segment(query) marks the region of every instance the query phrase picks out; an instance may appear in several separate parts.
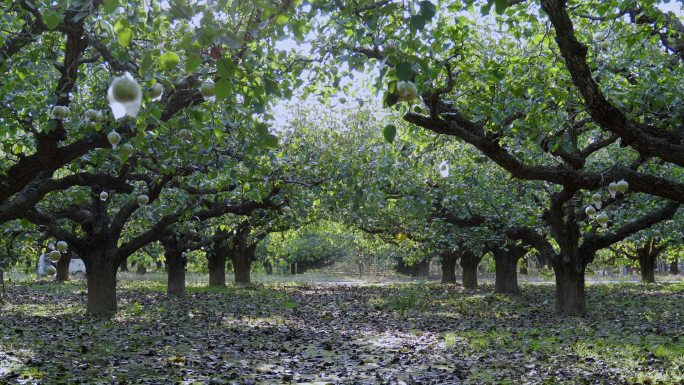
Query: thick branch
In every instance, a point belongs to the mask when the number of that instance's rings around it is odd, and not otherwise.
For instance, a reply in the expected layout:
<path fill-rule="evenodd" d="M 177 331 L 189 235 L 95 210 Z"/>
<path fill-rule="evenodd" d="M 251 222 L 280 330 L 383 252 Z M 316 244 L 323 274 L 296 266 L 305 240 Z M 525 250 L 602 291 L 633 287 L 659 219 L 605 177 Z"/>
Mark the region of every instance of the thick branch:
<path fill-rule="evenodd" d="M 653 211 L 641 217 L 636 219 L 608 234 L 604 235 L 591 234 L 585 236 L 583 244 L 580 247 L 580 253 L 584 255 L 590 255 L 601 249 L 609 246 L 624 239 L 629 236 L 637 232 L 648 228 L 664 220 L 672 219 L 679 206 L 678 202 L 669 202 L 661 208 Z"/>
<path fill-rule="evenodd" d="M 606 130 L 615 133 L 642 155 L 646 157 L 654 156 L 677 165 L 684 166 L 684 137 L 675 133 L 629 120 L 623 112 L 609 102 L 592 75 L 591 70 L 587 62 L 587 47 L 578 41 L 575 35 L 573 24 L 567 12 L 565 1 L 561 0 L 542 0 L 542 7 L 555 27 L 556 35 L 556 41 L 565 60 L 566 66 L 570 73 L 574 84 L 584 99 L 588 111 L 596 123 Z"/>
<path fill-rule="evenodd" d="M 603 187 L 610 181 L 625 179 L 630 185 L 631 190 L 645 193 L 684 203 L 684 183 L 677 183 L 667 179 L 637 172 L 629 168 L 623 167 L 614 167 L 604 173 L 579 171 L 560 166 L 542 166 L 525 164 L 493 140 L 478 132 L 478 126 L 461 116 L 456 120 L 447 120 L 439 118 L 433 118 L 413 113 L 408 113 L 404 116 L 405 120 L 416 125 L 440 134 L 455 136 L 473 145 L 490 159 L 509 172 L 516 178 L 526 180 L 541 180 L 565 186 L 571 186 L 575 188 L 592 189 Z"/>
<path fill-rule="evenodd" d="M 514 227 L 506 230 L 506 236 L 515 240 L 520 240 L 525 243 L 534 248 L 550 260 L 554 260 L 557 258 L 557 254 L 550 242 L 542 235 L 533 229 L 528 227 Z"/>

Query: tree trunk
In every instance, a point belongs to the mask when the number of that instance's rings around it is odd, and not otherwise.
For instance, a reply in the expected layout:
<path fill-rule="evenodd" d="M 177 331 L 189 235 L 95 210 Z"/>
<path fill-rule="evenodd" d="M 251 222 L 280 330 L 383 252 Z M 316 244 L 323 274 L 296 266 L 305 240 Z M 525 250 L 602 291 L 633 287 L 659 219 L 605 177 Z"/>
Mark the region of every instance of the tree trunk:
<path fill-rule="evenodd" d="M 430 261 L 429 259 L 425 259 L 414 264 L 409 266 L 401 257 L 397 262 L 397 264 L 395 268 L 397 272 L 414 277 L 422 277 L 429 276 L 429 267 Z"/>
<path fill-rule="evenodd" d="M 494 254 L 495 264 L 495 282 L 494 293 L 517 294 L 520 292 L 517 278 L 517 267 L 518 259 L 504 251 L 501 254 L 497 253 Z"/>
<path fill-rule="evenodd" d="M 72 256 L 70 251 L 65 253 L 62 253 L 62 256 L 56 264 L 56 276 L 55 280 L 58 282 L 65 282 L 69 280 L 69 267 Z"/>
<path fill-rule="evenodd" d="M 451 252 L 442 254 L 441 266 L 442 270 L 442 278 L 441 282 L 446 284 L 455 283 L 456 281 L 456 276 L 455 272 L 456 264 L 458 257 L 456 253 Z"/>
<path fill-rule="evenodd" d="M 639 261 L 641 277 L 641 281 L 644 283 L 655 283 L 655 267 L 656 259 L 657 255 L 653 255 L 653 253 L 650 253 L 648 249 L 644 248 L 637 251 Z"/>
<path fill-rule="evenodd" d="M 679 272 L 678 259 L 673 259 L 675 260 L 671 261 L 669 268 L 669 272 L 671 275 L 675 275 L 679 274 Z"/>
<path fill-rule="evenodd" d="M 297 267 L 296 263 L 290 263 L 290 274 L 293 275 L 297 274 Z M 360 275 L 362 274 L 362 270 L 363 270 L 360 266 L 359 271 Z"/>
<path fill-rule="evenodd" d="M 584 315 L 586 312 L 585 287 L 584 267 L 579 268 L 575 265 L 571 263 L 561 263 L 554 267 L 556 282 L 556 309 L 560 314 L 573 316 L 580 315 Z"/>
<path fill-rule="evenodd" d="M 117 250 L 109 250 L 89 254 L 87 258 L 84 258 L 87 274 L 87 312 L 94 315 L 101 315 L 110 316 L 117 312 L 116 281 L 116 277 L 118 264 L 113 256 Z"/>
<path fill-rule="evenodd" d="M 248 255 L 245 255 L 245 253 L 234 253 L 232 257 L 232 261 L 234 269 L 234 279 L 235 283 L 242 284 L 249 284 L 251 280 L 250 271 L 251 273 L 251 264 L 252 262 Z"/>
<path fill-rule="evenodd" d="M 640 267 L 641 279 L 642 283 L 654 283 L 655 281 L 655 272 L 654 264 L 652 263 L 642 263 Z"/>
<path fill-rule="evenodd" d="M 273 273 L 273 267 L 271 263 L 267 261 L 265 261 L 263 265 L 264 265 L 264 268 L 267 275 L 272 275 Z"/>
<path fill-rule="evenodd" d="M 163 262 L 159 259 L 158 259 L 155 261 L 157 270 L 161 270 L 164 266 Z"/>
<path fill-rule="evenodd" d="M 471 289 L 477 288 L 478 284 L 477 275 L 477 267 L 481 259 L 476 256 L 473 252 L 468 250 L 461 253 L 460 261 L 460 265 L 462 269 L 462 284 L 464 288 Z"/>
<path fill-rule="evenodd" d="M 167 276 L 167 294 L 170 296 L 185 296 L 185 259 L 181 250 L 171 250 L 167 249 L 165 252 L 165 257 L 168 265 Z"/>
<path fill-rule="evenodd" d="M 428 259 L 424 259 L 416 265 L 416 276 L 421 277 L 428 277 L 429 275 L 430 260 Z"/>
<path fill-rule="evenodd" d="M 147 268 L 145 264 L 141 263 L 140 262 L 137 266 L 137 274 L 142 275 L 146 274 L 147 270 Z"/>
<path fill-rule="evenodd" d="M 226 250 L 218 248 L 208 255 L 209 284 L 209 286 L 214 287 L 222 287 L 226 286 Z"/>
<path fill-rule="evenodd" d="M 247 245 L 242 244 L 233 250 L 231 258 L 234 270 L 234 281 L 238 284 L 249 284 L 251 280 L 251 265 L 254 259 L 254 253 L 256 249 L 256 245 L 247 246 Z"/>
<path fill-rule="evenodd" d="M 123 259 L 125 260 L 122 260 L 120 265 L 119 267 L 119 271 L 122 272 L 127 272 L 129 271 L 128 266 L 127 259 Z"/>

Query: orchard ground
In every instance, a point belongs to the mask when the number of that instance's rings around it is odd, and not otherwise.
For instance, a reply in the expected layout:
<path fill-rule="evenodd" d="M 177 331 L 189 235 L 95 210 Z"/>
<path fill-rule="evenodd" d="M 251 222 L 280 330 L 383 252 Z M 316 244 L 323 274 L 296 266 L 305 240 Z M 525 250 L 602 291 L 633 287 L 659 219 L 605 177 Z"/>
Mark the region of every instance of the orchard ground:
<path fill-rule="evenodd" d="M 377 278 L 370 283 L 356 277 L 327 274 L 306 274 L 294 276 L 255 276 L 257 283 L 246 287 L 207 288 L 203 276 L 188 274 L 188 295 L 183 299 L 167 299 L 163 274 L 147 274 L 144 281 L 134 274 L 122 273 L 119 285 L 120 312 L 109 321 L 85 315 L 85 283 L 79 280 L 63 284 L 23 281 L 13 272 L 0 316 L 0 383 L 17 384 L 225 384 L 266 384 L 289 383 L 341 384 L 675 384 L 684 383 L 684 282 L 680 279 L 649 285 L 630 283 L 589 284 L 590 315 L 582 318 L 561 318 L 554 315 L 554 286 L 546 283 L 523 282 L 521 296 L 496 296 L 486 279 L 478 290 L 464 290 L 458 285 L 444 285 L 433 282 L 399 282 L 393 278 Z"/>

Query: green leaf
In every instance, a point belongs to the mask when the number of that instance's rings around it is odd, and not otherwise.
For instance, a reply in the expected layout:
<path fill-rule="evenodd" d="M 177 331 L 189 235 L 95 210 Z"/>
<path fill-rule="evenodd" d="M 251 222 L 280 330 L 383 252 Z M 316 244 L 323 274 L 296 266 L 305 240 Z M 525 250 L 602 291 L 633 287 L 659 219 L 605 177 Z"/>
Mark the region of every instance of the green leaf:
<path fill-rule="evenodd" d="M 432 18 L 436 15 L 436 8 L 434 4 L 431 3 L 433 2 L 427 1 L 421 1 L 419 7 L 420 5 L 420 13 L 424 16 L 426 20 L 428 20 Z"/>
<path fill-rule="evenodd" d="M 264 136 L 263 137 L 262 144 L 264 147 L 274 149 L 278 147 L 279 141 L 278 142 L 278 137 L 272 134 L 268 134 Z"/>
<path fill-rule="evenodd" d="M 233 87 L 232 82 L 226 79 L 221 79 L 216 83 L 215 88 L 216 98 L 219 100 L 224 100 L 230 98 L 233 92 Z"/>
<path fill-rule="evenodd" d="M 141 76 L 144 76 L 147 71 L 151 68 L 154 62 L 152 55 L 150 52 L 146 52 L 141 62 L 140 69 L 139 71 Z"/>
<path fill-rule="evenodd" d="M 493 5 L 493 0 L 488 0 L 487 4 L 482 5 L 481 10 L 481 15 L 484 16 L 488 15 L 490 13 L 492 5 Z"/>
<path fill-rule="evenodd" d="M 201 57 L 195 54 L 191 54 L 187 59 L 185 63 L 185 68 L 186 72 L 190 72 L 188 73 L 194 72 L 198 69 L 202 62 L 202 61 Z"/>
<path fill-rule="evenodd" d="M 289 18 L 288 16 L 283 14 L 279 14 L 276 18 L 276 24 L 280 26 L 284 25 L 288 22 Z"/>
<path fill-rule="evenodd" d="M 223 77 L 224 78 L 231 78 L 234 76 L 235 72 L 235 65 L 232 61 L 225 58 L 221 58 L 217 63 L 217 68 L 219 76 Z"/>
<path fill-rule="evenodd" d="M 176 68 L 179 64 L 180 58 L 177 53 L 170 51 L 172 52 L 167 52 L 158 57 L 157 61 L 160 69 L 167 70 Z"/>
<path fill-rule="evenodd" d="M 125 48 L 129 46 L 131 41 L 133 37 L 133 32 L 130 28 L 125 27 L 121 28 L 117 31 L 117 36 L 118 40 L 121 45 L 121 46 Z"/>
<path fill-rule="evenodd" d="M 398 79 L 404 81 L 410 81 L 413 75 L 413 72 L 412 67 L 410 63 L 403 62 L 396 65 L 396 74 Z"/>
<path fill-rule="evenodd" d="M 383 136 L 385 140 L 389 143 L 393 142 L 396 136 L 397 132 L 396 125 L 395 127 L 393 124 L 389 124 L 383 128 Z"/>
<path fill-rule="evenodd" d="M 503 14 L 508 6 L 507 0 L 495 0 L 495 10 L 497 14 Z"/>
<path fill-rule="evenodd" d="M 43 14 L 43 21 L 48 28 L 49 30 L 53 30 L 57 28 L 59 24 L 63 22 L 64 18 L 64 16 L 54 11 L 48 11 L 44 13 Z"/>
<path fill-rule="evenodd" d="M 421 14 L 417 14 L 419 15 L 414 15 L 410 17 L 409 24 L 410 30 L 413 32 L 423 30 L 426 24 L 426 20 L 424 16 Z"/>
<path fill-rule="evenodd" d="M 110 14 L 114 12 L 120 5 L 119 0 L 105 0 L 103 4 L 103 8 L 105 12 L 105 13 Z"/>

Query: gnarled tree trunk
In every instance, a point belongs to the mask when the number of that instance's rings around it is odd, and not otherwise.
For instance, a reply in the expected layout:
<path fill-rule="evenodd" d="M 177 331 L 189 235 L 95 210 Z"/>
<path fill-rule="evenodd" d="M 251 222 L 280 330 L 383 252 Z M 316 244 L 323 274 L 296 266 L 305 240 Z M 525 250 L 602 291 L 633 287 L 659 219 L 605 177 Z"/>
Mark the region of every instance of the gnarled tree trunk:
<path fill-rule="evenodd" d="M 404 260 L 400 258 L 397 262 L 396 269 L 399 273 L 407 275 L 414 277 L 424 277 L 429 276 L 429 269 L 430 261 L 429 259 L 425 259 L 408 266 Z"/>
<path fill-rule="evenodd" d="M 478 284 L 477 272 L 477 268 L 481 260 L 481 257 L 476 256 L 476 254 L 470 250 L 466 250 L 461 253 L 460 260 L 460 265 L 462 269 L 462 284 L 464 288 L 471 289 L 477 288 Z"/>
<path fill-rule="evenodd" d="M 94 315 L 112 316 L 117 310 L 116 281 L 116 276 L 119 263 L 115 258 L 116 252 L 116 248 L 111 249 L 95 250 L 88 253 L 83 259 L 86 266 L 87 276 L 87 312 Z"/>
<path fill-rule="evenodd" d="M 145 275 L 147 272 L 147 266 L 143 263 L 138 263 L 136 273 L 140 275 Z"/>
<path fill-rule="evenodd" d="M 639 262 L 642 282 L 649 283 L 655 282 L 655 268 L 658 256 L 664 251 L 668 244 L 667 240 L 658 245 L 658 239 L 651 237 L 640 247 L 637 250 L 637 258 Z"/>
<path fill-rule="evenodd" d="M 172 250 L 165 250 L 165 257 L 168 264 L 167 277 L 167 294 L 170 296 L 185 296 L 185 269 L 186 261 L 181 250 L 174 249 Z"/>
<path fill-rule="evenodd" d="M 556 284 L 556 310 L 563 315 L 584 315 L 586 312 L 585 287 L 585 267 L 572 262 L 571 260 L 567 262 L 563 262 L 563 256 L 561 255 L 561 261 L 554 265 Z"/>
<path fill-rule="evenodd" d="M 251 282 L 251 261 L 242 253 L 232 255 L 232 261 L 234 272 L 234 282 L 240 284 L 247 284 Z"/>
<path fill-rule="evenodd" d="M 164 258 L 167 265 L 167 295 L 179 297 L 185 295 L 185 273 L 186 259 L 184 255 L 184 251 L 188 245 L 183 240 L 183 236 L 172 230 L 170 230 L 161 238 L 161 242 L 164 248 Z"/>
<path fill-rule="evenodd" d="M 646 253 L 639 252 L 639 261 L 640 267 L 641 281 L 645 283 L 655 283 L 655 259 L 653 259 Z"/>
<path fill-rule="evenodd" d="M 231 255 L 231 259 L 234 271 L 234 282 L 240 284 L 249 284 L 251 281 L 251 265 L 253 261 L 256 245 L 249 245 L 239 244 L 233 251 Z"/>
<path fill-rule="evenodd" d="M 62 256 L 56 264 L 56 276 L 55 280 L 58 282 L 65 282 L 69 280 L 69 268 L 72 255 L 70 251 L 62 254 Z"/>
<path fill-rule="evenodd" d="M 458 258 L 458 254 L 452 251 L 442 253 L 441 258 L 442 279 L 441 282 L 446 284 L 455 283 L 456 279 L 455 269 Z"/>
<path fill-rule="evenodd" d="M 263 263 L 265 271 L 267 275 L 272 275 L 273 273 L 273 268 L 272 264 L 268 261 L 266 261 Z"/>
<path fill-rule="evenodd" d="M 216 287 L 224 287 L 226 284 L 226 267 L 227 249 L 216 244 L 213 251 L 207 254 L 209 275 L 209 286 Z"/>
<path fill-rule="evenodd" d="M 518 294 L 520 292 L 517 277 L 517 265 L 519 260 L 527 253 L 526 249 L 520 246 L 510 244 L 505 247 L 494 246 L 491 249 L 495 262 L 495 271 L 496 269 L 494 293 Z"/>

